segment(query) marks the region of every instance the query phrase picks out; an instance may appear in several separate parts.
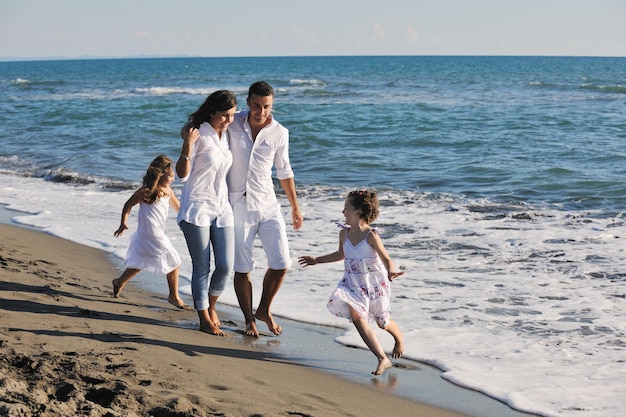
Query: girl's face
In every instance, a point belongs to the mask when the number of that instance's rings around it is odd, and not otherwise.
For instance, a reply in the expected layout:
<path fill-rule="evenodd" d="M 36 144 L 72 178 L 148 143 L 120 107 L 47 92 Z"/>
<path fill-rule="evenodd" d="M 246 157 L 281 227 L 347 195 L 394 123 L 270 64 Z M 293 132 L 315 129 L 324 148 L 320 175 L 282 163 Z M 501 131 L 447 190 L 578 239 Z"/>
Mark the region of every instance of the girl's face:
<path fill-rule="evenodd" d="M 209 122 L 216 132 L 220 134 L 226 131 L 230 123 L 234 120 L 234 116 L 236 112 L 236 106 L 226 111 L 218 111 L 211 115 Z"/>
<path fill-rule="evenodd" d="M 360 220 L 361 210 L 354 207 L 349 199 L 345 199 L 344 208 L 342 212 L 346 219 L 346 224 L 357 224 Z"/>
<path fill-rule="evenodd" d="M 168 171 L 162 176 L 159 182 L 159 186 L 163 187 L 168 186 L 173 182 L 175 178 L 175 174 L 174 170 L 171 166 Z"/>

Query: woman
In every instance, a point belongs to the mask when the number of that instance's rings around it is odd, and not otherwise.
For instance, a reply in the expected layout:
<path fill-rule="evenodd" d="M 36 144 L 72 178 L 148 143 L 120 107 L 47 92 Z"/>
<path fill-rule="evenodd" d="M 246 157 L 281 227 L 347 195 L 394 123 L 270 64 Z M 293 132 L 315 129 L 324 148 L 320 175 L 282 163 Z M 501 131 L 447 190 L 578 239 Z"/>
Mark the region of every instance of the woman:
<path fill-rule="evenodd" d="M 230 90 L 220 90 L 211 94 L 197 110 L 188 117 L 188 121 L 181 133 L 183 143 L 180 156 L 176 165 L 176 172 L 184 183 L 177 220 L 185 237 L 192 261 L 193 266 L 191 287 L 194 305 L 199 317 L 199 330 L 215 335 L 227 336 L 220 328 L 220 324 L 215 305 L 233 271 L 234 259 L 234 225 L 232 209 L 229 203 L 226 181 L 226 175 L 232 163 L 232 155 L 228 146 L 227 128 L 232 121 L 236 110 L 236 97 Z M 215 258 L 215 267 L 209 283 L 211 247 Z"/>

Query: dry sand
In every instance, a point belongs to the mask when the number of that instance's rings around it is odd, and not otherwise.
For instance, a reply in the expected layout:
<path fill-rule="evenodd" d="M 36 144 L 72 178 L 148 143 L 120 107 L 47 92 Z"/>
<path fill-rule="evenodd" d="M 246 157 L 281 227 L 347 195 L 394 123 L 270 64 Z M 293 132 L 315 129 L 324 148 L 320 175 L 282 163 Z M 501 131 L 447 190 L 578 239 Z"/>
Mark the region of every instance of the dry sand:
<path fill-rule="evenodd" d="M 162 296 L 127 288 L 120 299 L 112 298 L 111 280 L 119 273 L 104 252 L 28 229 L 1 224 L 0 232 L 0 416 L 324 416 L 382 417 L 399 416 L 457 417 L 461 414 L 384 393 L 363 384 L 354 383 L 297 363 L 291 363 L 246 340 L 245 336 L 222 338 L 205 334 L 179 323 L 197 321 L 196 313 L 178 310 L 165 303 Z"/>

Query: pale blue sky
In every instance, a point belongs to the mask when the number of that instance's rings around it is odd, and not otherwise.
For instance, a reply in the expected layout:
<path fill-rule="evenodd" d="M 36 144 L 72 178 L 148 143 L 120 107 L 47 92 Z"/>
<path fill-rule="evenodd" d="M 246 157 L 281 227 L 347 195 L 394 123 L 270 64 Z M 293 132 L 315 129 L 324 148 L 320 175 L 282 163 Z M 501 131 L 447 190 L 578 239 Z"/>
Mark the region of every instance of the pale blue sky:
<path fill-rule="evenodd" d="M 616 0 L 338 0 L 215 1 L 209 0 L 0 0 L 0 59 L 163 56 L 303 56 L 326 55 L 529 55 L 626 56 L 626 0 Z"/>

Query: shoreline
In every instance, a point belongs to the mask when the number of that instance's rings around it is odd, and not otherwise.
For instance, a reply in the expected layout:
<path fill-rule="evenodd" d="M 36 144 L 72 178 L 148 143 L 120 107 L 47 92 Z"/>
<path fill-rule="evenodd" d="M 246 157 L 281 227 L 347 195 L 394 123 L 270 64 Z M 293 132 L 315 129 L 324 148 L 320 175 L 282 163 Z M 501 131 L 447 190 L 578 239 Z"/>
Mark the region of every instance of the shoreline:
<path fill-rule="evenodd" d="M 157 387 L 168 387 L 169 396 L 160 394 L 151 406 L 173 410 L 186 408 L 193 415 L 203 416 L 200 404 L 229 415 L 282 415 L 286 412 L 312 416 L 355 415 L 388 415 L 500 417 L 530 416 L 482 394 L 456 386 L 440 377 L 441 371 L 428 365 L 403 359 L 379 378 L 369 374 L 374 363 L 371 353 L 362 349 L 350 349 L 333 341 L 342 330 L 281 319 L 284 332 L 280 337 L 264 336 L 257 339 L 242 335 L 240 312 L 235 307 L 220 305 L 218 312 L 230 337 L 221 338 L 196 331 L 197 314 L 171 308 L 163 295 L 142 290 L 131 282 L 120 299 L 111 298 L 111 280 L 119 271 L 109 254 L 25 227 L 0 223 L 0 256 L 3 267 L 0 279 L 0 349 L 11 385 L 0 386 L 0 397 L 25 396 L 16 385 L 28 377 L 16 362 L 23 363 L 26 358 L 36 363 L 72 360 L 80 370 L 93 363 L 100 363 L 102 370 L 78 377 L 65 401 L 55 401 L 57 407 L 87 406 L 120 412 L 124 415 L 142 414 L 150 403 L 121 401 L 131 390 L 136 399 L 143 398 Z M 116 379 L 122 379 L 124 389 L 106 388 L 113 401 L 109 404 L 89 404 L 87 380 L 102 380 L 100 389 L 104 389 L 106 378 L 92 376 L 115 368 Z M 41 377 L 31 383 L 48 392 L 60 383 Z M 15 407 L 33 407 L 36 401 L 32 397 L 29 405 L 16 403 Z M 71 374 L 58 376 L 67 384 Z"/>

